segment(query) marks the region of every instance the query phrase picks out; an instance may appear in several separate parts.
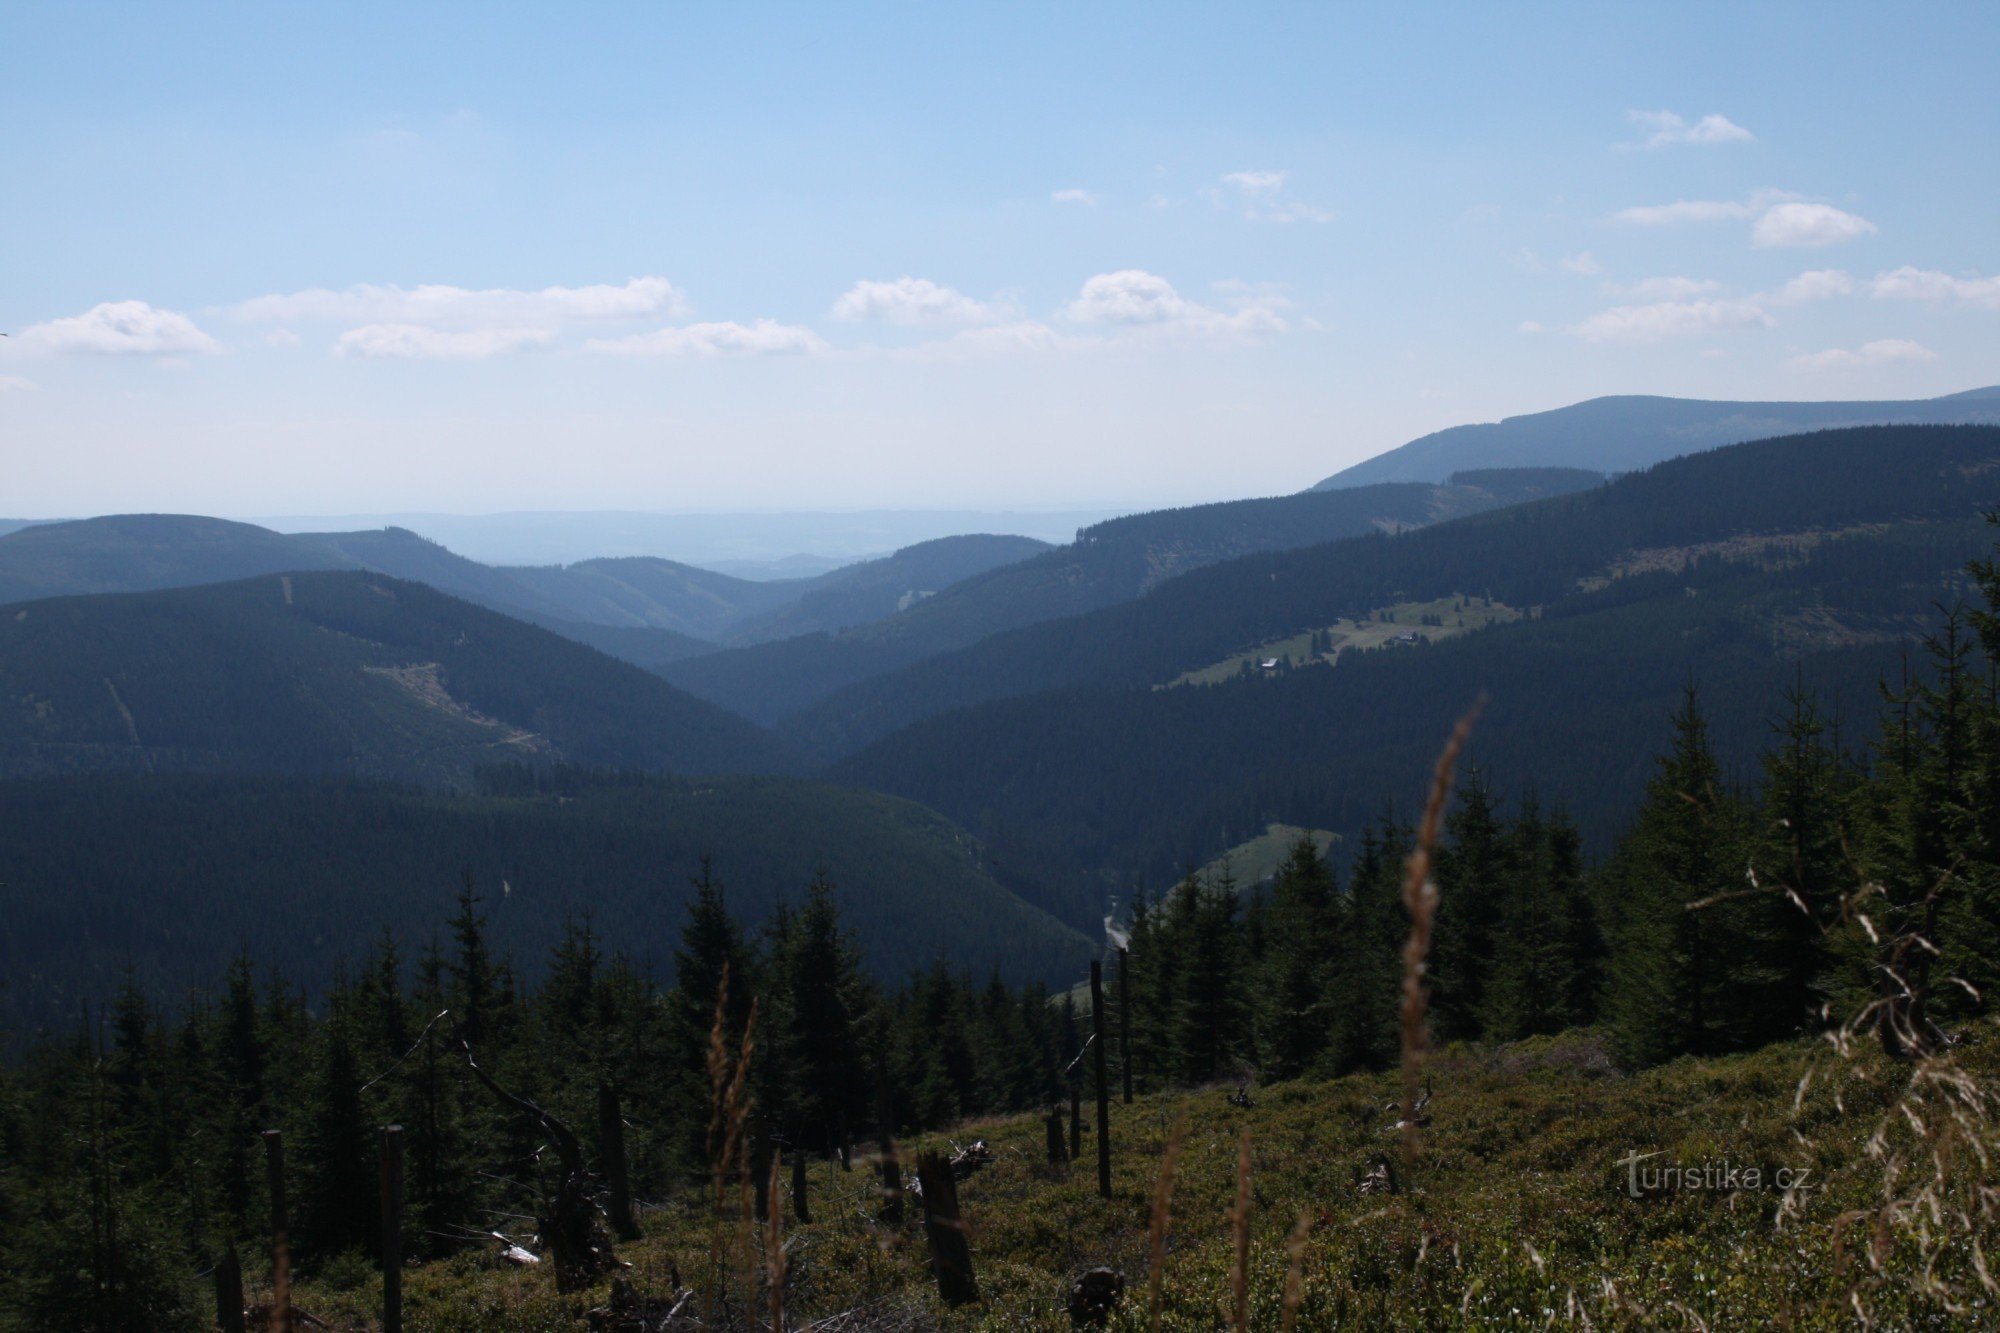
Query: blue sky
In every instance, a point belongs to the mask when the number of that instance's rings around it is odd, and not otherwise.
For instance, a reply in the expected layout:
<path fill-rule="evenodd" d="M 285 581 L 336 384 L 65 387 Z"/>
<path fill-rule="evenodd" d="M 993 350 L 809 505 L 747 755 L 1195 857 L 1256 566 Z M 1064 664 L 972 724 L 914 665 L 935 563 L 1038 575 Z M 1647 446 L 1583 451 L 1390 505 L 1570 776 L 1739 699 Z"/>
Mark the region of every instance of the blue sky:
<path fill-rule="evenodd" d="M 1581 6 L 127 6 L 9 4 L 0 13 L 0 502 L 9 516 L 168 508 L 219 513 L 1153 505 L 1288 491 L 1430 429 L 1625 391 L 1736 398 L 1921 397 L 2000 381 L 2000 6 Z"/>

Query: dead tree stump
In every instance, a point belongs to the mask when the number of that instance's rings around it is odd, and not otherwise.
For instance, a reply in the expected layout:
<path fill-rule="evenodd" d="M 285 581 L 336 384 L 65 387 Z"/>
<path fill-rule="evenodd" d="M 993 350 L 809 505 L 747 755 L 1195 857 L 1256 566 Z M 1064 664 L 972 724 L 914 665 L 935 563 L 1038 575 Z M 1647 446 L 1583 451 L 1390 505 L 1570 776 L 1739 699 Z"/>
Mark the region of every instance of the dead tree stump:
<path fill-rule="evenodd" d="M 917 1165 L 926 1237 L 941 1298 L 949 1305 L 969 1304 L 979 1299 L 967 1234 L 959 1209 L 954 1173 L 946 1159 L 935 1152 L 922 1154 Z"/>

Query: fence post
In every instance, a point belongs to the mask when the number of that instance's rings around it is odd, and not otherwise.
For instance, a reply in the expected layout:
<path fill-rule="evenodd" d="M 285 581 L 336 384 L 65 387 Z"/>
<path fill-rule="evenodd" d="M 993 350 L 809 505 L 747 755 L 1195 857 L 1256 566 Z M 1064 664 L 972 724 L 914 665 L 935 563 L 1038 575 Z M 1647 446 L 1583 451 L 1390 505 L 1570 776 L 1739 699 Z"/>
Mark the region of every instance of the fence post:
<path fill-rule="evenodd" d="M 223 1333 L 245 1333 L 244 1303 L 239 1255 L 232 1239 L 227 1245 L 216 1266 L 215 1273 L 217 1312 L 217 1322 Z"/>
<path fill-rule="evenodd" d="M 402 1333 L 402 1212 L 404 1197 L 404 1130 L 399 1124 L 381 1127 L 379 1135 L 381 1226 L 381 1247 L 380 1258 L 383 1282 L 381 1333 Z"/>
<path fill-rule="evenodd" d="M 608 1081 L 598 1085 L 599 1146 L 609 1188 L 608 1217 L 616 1236 L 623 1241 L 636 1241 L 641 1234 L 633 1215 L 621 1107 L 616 1086 Z"/>
<path fill-rule="evenodd" d="M 289 1293 L 289 1244 L 282 1131 L 273 1129 L 261 1133 L 266 1150 L 273 1247 L 273 1306 L 270 1327 L 273 1333 L 292 1333 Z"/>
<path fill-rule="evenodd" d="M 941 1155 L 933 1152 L 920 1155 L 917 1170 L 922 1192 L 925 1231 L 941 1298 L 949 1305 L 967 1304 L 979 1300 L 966 1231 L 959 1212 L 955 1181 L 949 1165 Z"/>
<path fill-rule="evenodd" d="M 794 1148 L 791 1178 L 792 1204 L 796 1220 L 801 1224 L 809 1224 L 811 1220 L 808 1196 L 808 1167 L 806 1151 L 802 1145 Z"/>
<path fill-rule="evenodd" d="M 1129 998 L 1129 949 L 1120 947 L 1119 951 L 1118 1002 L 1120 1021 L 1120 1060 L 1122 1076 L 1123 1101 L 1127 1106 L 1133 1103 L 1133 1080 L 1131 1034 L 1131 1014 Z"/>
<path fill-rule="evenodd" d="M 1097 1108 L 1097 1150 L 1099 1193 L 1105 1199 L 1112 1198 L 1109 1128 L 1109 1089 L 1105 1045 L 1104 999 L 1101 960 L 1093 959 L 1091 965 L 1091 991 L 1093 1007 L 1094 1049 L 1093 1063 Z"/>

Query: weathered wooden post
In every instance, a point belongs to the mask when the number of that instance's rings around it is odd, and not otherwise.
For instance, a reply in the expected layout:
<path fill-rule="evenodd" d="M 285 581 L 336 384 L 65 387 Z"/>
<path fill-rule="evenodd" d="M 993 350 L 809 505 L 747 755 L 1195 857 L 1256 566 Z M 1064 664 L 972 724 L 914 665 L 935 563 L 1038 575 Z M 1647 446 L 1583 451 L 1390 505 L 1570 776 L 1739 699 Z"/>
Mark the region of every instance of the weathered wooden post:
<path fill-rule="evenodd" d="M 883 1196 L 882 1219 L 887 1224 L 901 1225 L 904 1219 L 904 1199 L 900 1166 L 894 1140 L 894 1118 L 886 1059 L 878 1052 L 875 1065 L 877 1130 L 878 1138 L 878 1168 Z"/>
<path fill-rule="evenodd" d="M 1133 1101 L 1133 1081 L 1131 1031 L 1131 1013 L 1129 995 L 1129 949 L 1122 946 L 1119 950 L 1118 1001 L 1120 1020 L 1120 1060 L 1124 1103 L 1130 1105 Z"/>
<path fill-rule="evenodd" d="M 979 1299 L 965 1227 L 960 1215 L 955 1180 L 947 1160 L 933 1151 L 920 1156 L 917 1169 L 921 1189 L 926 1237 L 941 1298 L 949 1305 L 968 1304 Z"/>
<path fill-rule="evenodd" d="M 1082 1077 L 1079 1070 L 1072 1076 L 1069 1087 L 1070 1097 L 1070 1126 L 1069 1157 L 1072 1161 L 1080 1159 L 1082 1142 L 1081 1087 Z"/>
<path fill-rule="evenodd" d="M 215 1271 L 217 1314 L 217 1323 L 223 1333 L 245 1333 L 245 1313 L 242 1286 L 240 1258 L 232 1239 L 218 1260 Z"/>
<path fill-rule="evenodd" d="M 809 1224 L 811 1220 L 808 1195 L 807 1153 L 801 1145 L 794 1150 L 791 1177 L 792 1205 L 796 1220 L 801 1224 Z"/>
<path fill-rule="evenodd" d="M 402 1333 L 402 1213 L 404 1190 L 404 1130 L 399 1124 L 382 1127 L 379 1133 L 381 1228 L 380 1258 L 383 1282 L 381 1333 Z"/>
<path fill-rule="evenodd" d="M 1064 1166 L 1068 1161 L 1060 1108 L 1051 1107 L 1045 1115 L 1046 1141 L 1048 1161 L 1051 1166 Z"/>
<path fill-rule="evenodd" d="M 614 1232 L 620 1240 L 629 1242 L 639 1239 L 640 1232 L 633 1215 L 620 1100 L 615 1084 L 607 1081 L 598 1086 L 599 1149 L 609 1188 L 608 1217 Z"/>
<path fill-rule="evenodd" d="M 1093 959 L 1091 966 L 1091 992 L 1093 1008 L 1094 1050 L 1093 1064 L 1097 1107 L 1097 1149 L 1099 1193 L 1105 1200 L 1112 1197 L 1109 1131 L 1109 1086 L 1107 1074 L 1104 1003 L 1101 960 Z"/>
<path fill-rule="evenodd" d="M 273 1305 L 270 1326 L 273 1333 L 292 1333 L 289 1296 L 289 1245 L 282 1132 L 274 1129 L 262 1132 L 266 1151 L 273 1245 Z"/>

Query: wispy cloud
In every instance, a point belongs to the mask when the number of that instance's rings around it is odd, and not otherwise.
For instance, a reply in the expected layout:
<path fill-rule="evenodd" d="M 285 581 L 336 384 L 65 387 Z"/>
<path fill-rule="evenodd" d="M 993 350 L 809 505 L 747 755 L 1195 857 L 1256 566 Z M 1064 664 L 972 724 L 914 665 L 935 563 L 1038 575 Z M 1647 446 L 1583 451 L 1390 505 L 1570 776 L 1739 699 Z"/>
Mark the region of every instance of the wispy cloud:
<path fill-rule="evenodd" d="M 1817 372 L 1855 369 L 1886 364 L 1920 362 L 1935 360 L 1938 354 L 1916 342 L 1906 339 L 1883 339 L 1869 342 L 1854 350 L 1834 348 L 1793 357 L 1786 363 L 1794 369 Z"/>
<path fill-rule="evenodd" d="M 1836 269 L 1807 270 L 1791 278 L 1772 298 L 1787 303 L 1801 303 L 1849 295 L 1854 291 L 1854 282 L 1846 272 Z"/>
<path fill-rule="evenodd" d="M 338 290 L 319 288 L 260 296 L 231 307 L 229 313 L 240 321 L 281 324 L 321 320 L 392 324 L 417 324 L 443 328 L 514 327 L 552 328 L 565 325 L 666 317 L 683 312 L 686 304 L 681 292 L 665 278 L 645 275 L 617 285 L 551 286 L 533 290 L 502 288 L 473 289 L 437 283 L 407 288 L 394 284 L 359 284 Z"/>
<path fill-rule="evenodd" d="M 1661 227 L 1689 223 L 1700 223 L 1747 218 L 1753 214 L 1752 205 L 1739 201 L 1713 200 L 1679 200 L 1668 204 L 1627 207 L 1612 214 L 1613 220 L 1625 224 L 1650 227 Z"/>
<path fill-rule="evenodd" d="M 1615 306 L 1571 326 L 1571 332 L 1591 342 L 1654 342 L 1675 338 L 1771 327 L 1776 322 L 1758 301 L 1725 297 L 1721 299 L 1673 300 Z"/>
<path fill-rule="evenodd" d="M 25 349 L 47 352 L 153 356 L 163 357 L 220 353 L 222 346 L 184 314 L 151 306 L 142 300 L 99 303 L 84 313 L 32 325 L 22 331 L 16 342 Z"/>
<path fill-rule="evenodd" d="M 1290 197 L 1286 187 L 1289 173 L 1281 170 L 1245 170 L 1223 174 L 1221 181 L 1230 188 L 1230 195 L 1211 191 L 1211 197 L 1219 204 L 1232 197 L 1243 206 L 1243 216 L 1249 220 L 1279 223 L 1313 222 L 1323 223 L 1332 221 L 1336 215 L 1331 210 Z"/>
<path fill-rule="evenodd" d="M 1961 277 L 1934 270 L 1904 266 L 1877 276 L 1870 282 L 1870 294 L 1876 298 L 1963 303 L 1986 309 L 2000 310 L 2000 276 L 1984 277 Z"/>
<path fill-rule="evenodd" d="M 1752 242 L 1759 247 L 1821 247 L 1851 241 L 1877 232 L 1878 228 L 1870 221 L 1826 204 L 1788 202 L 1774 205 L 1759 217 L 1752 231 Z"/>
<path fill-rule="evenodd" d="M 1561 258 L 1557 261 L 1559 267 L 1571 273 L 1583 276 L 1594 276 L 1602 272 L 1602 264 L 1587 250 L 1574 255 Z"/>
<path fill-rule="evenodd" d="M 11 375 L 0 375 L 0 395 L 32 391 L 38 387 L 35 382 L 23 376 Z"/>
<path fill-rule="evenodd" d="M 1084 283 L 1078 296 L 1063 309 L 1064 317 L 1076 323 L 1155 331 L 1229 337 L 1250 337 L 1287 331 L 1289 325 L 1280 312 L 1286 303 L 1272 292 L 1239 290 L 1233 294 L 1232 309 L 1222 310 L 1190 300 L 1177 291 L 1167 279 L 1143 270 L 1131 269 L 1095 275 Z"/>
<path fill-rule="evenodd" d="M 1685 300 L 1718 292 L 1722 289 L 1722 284 L 1714 280 L 1693 278 L 1682 276 L 1662 276 L 1643 279 L 1635 283 L 1622 285 L 1610 284 L 1603 288 L 1607 294 L 1640 302 Z"/>
<path fill-rule="evenodd" d="M 546 330 L 527 328 L 504 328 L 445 330 L 414 324 L 371 324 L 343 332 L 334 347 L 338 356 L 359 359 L 432 360 L 474 360 L 551 345 L 554 335 Z"/>
<path fill-rule="evenodd" d="M 980 325 L 995 322 L 1013 313 L 999 304 L 979 301 L 952 288 L 927 279 L 906 276 L 890 281 L 863 280 L 858 282 L 833 303 L 831 317 L 844 322 L 881 321 L 897 325 L 918 326 Z"/>
<path fill-rule="evenodd" d="M 1681 145 L 1709 145 L 1752 141 L 1755 136 L 1748 130 L 1719 114 L 1708 114 L 1691 123 L 1675 112 L 1664 110 L 1631 110 L 1627 117 L 1647 135 L 1639 146 L 1650 149 Z"/>
<path fill-rule="evenodd" d="M 1611 214 L 1613 221 L 1628 225 L 1655 228 L 1679 225 L 1755 219 L 1750 236 L 1754 245 L 1766 248 L 1818 247 L 1849 241 L 1876 233 L 1876 225 L 1866 219 L 1823 203 L 1804 202 L 1791 192 L 1763 189 L 1742 200 L 1679 200 L 1665 204 L 1628 207 Z"/>
<path fill-rule="evenodd" d="M 1099 201 L 1098 196 L 1089 190 L 1077 187 L 1054 190 L 1050 196 L 1050 201 L 1059 204 L 1073 204 L 1094 208 Z"/>
<path fill-rule="evenodd" d="M 592 339 L 583 346 L 587 352 L 640 357 L 713 357 L 816 354 L 827 350 L 826 342 L 809 328 L 762 319 L 749 324 L 734 322 L 710 322 L 663 328 L 652 332 L 613 339 Z"/>

